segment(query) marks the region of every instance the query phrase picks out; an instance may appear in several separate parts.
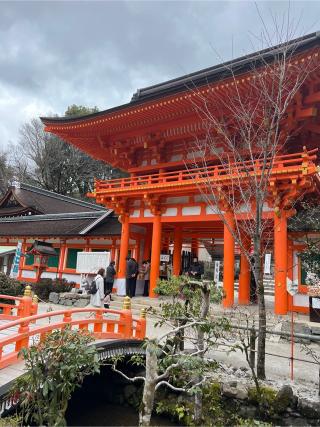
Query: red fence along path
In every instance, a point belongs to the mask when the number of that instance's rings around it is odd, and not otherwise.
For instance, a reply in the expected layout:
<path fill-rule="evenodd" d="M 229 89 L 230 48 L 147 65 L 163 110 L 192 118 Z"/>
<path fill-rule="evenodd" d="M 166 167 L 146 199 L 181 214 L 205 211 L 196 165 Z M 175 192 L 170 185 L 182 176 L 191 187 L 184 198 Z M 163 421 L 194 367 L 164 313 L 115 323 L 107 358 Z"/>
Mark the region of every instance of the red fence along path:
<path fill-rule="evenodd" d="M 124 301 L 123 309 L 119 310 L 92 308 L 79 308 L 75 309 L 54 311 L 37 315 L 33 315 L 8 322 L 0 327 L 0 333 L 17 328 L 17 330 L 6 336 L 0 339 L 0 369 L 8 366 L 18 361 L 18 354 L 21 349 L 40 342 L 44 339 L 46 334 L 54 330 L 60 330 L 68 326 L 73 329 L 86 330 L 92 333 L 95 339 L 133 339 L 144 340 L 146 333 L 146 311 L 142 310 L 140 318 L 136 319 L 132 317 L 130 297 L 126 297 Z M 44 323 L 47 319 L 48 323 Z"/>

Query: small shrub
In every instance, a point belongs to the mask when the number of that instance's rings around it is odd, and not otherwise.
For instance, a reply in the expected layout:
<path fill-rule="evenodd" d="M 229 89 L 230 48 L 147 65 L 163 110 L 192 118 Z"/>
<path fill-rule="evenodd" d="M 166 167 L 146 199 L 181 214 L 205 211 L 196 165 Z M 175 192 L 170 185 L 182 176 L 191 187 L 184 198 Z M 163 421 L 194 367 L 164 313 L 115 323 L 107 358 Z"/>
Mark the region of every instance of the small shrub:
<path fill-rule="evenodd" d="M 25 362 L 26 374 L 16 380 L 16 383 L 11 394 L 17 399 L 24 425 L 66 426 L 65 414 L 73 391 L 82 384 L 85 376 L 99 372 L 99 363 L 96 347 L 87 344 L 93 341 L 93 337 L 86 331 L 72 330 L 68 327 L 60 331 L 54 331 L 47 335 L 43 342 L 35 346 L 20 350 Z"/>
<path fill-rule="evenodd" d="M 276 412 L 275 405 L 275 400 L 277 392 L 273 389 L 269 387 L 264 386 L 260 386 L 260 394 L 255 387 L 248 390 L 248 395 L 249 401 L 258 406 L 260 418 L 267 419 L 270 417 L 274 416 Z"/>
<path fill-rule="evenodd" d="M 6 275 L 2 273 L 0 273 L 0 294 L 5 295 L 15 296 L 19 296 L 23 295 L 24 289 L 24 287 L 22 283 L 17 280 L 13 279 Z M 13 300 L 7 299 L 0 299 L 0 302 L 3 303 L 10 304 L 14 304 Z"/>
<path fill-rule="evenodd" d="M 76 285 L 74 282 L 68 282 L 64 279 L 57 279 L 53 280 L 49 278 L 45 278 L 40 280 L 40 282 L 31 285 L 33 291 L 41 300 L 48 301 L 50 292 L 54 292 L 61 293 L 66 292 L 70 292 L 72 288 Z"/>
<path fill-rule="evenodd" d="M 185 400 L 183 401 L 177 401 L 176 399 L 172 399 L 172 395 L 171 397 L 164 398 L 156 403 L 156 414 L 163 414 L 169 416 L 174 420 L 178 421 L 182 425 L 186 425 L 188 426 L 193 425 L 192 417 L 193 411 L 193 404 Z"/>
<path fill-rule="evenodd" d="M 0 418 L 0 427 L 19 427 L 22 425 L 21 422 L 21 418 L 16 415 L 12 415 L 14 416 L 9 416 L 2 418 Z"/>

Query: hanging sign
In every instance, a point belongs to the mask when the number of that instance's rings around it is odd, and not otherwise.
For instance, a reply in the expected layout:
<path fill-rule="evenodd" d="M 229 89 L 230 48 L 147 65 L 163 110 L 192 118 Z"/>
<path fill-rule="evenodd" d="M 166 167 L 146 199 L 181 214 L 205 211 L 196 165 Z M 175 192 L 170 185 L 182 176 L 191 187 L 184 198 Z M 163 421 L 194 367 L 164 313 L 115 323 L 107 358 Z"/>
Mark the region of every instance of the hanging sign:
<path fill-rule="evenodd" d="M 15 278 L 18 276 L 19 271 L 19 267 L 21 255 L 22 243 L 21 241 L 18 241 L 14 259 L 12 265 L 11 271 L 10 273 L 10 277 Z"/>
<path fill-rule="evenodd" d="M 214 282 L 217 284 L 219 281 L 220 265 L 220 261 L 215 261 L 214 266 Z"/>
<path fill-rule="evenodd" d="M 168 254 L 160 254 L 160 262 L 167 262 L 167 264 L 170 260 L 170 255 Z"/>
<path fill-rule="evenodd" d="M 287 292 L 292 296 L 296 295 L 298 292 L 298 280 L 296 279 L 292 281 L 288 276 L 287 279 Z"/>
<path fill-rule="evenodd" d="M 270 253 L 266 253 L 265 255 L 264 270 L 264 274 L 271 274 L 271 255 Z"/>

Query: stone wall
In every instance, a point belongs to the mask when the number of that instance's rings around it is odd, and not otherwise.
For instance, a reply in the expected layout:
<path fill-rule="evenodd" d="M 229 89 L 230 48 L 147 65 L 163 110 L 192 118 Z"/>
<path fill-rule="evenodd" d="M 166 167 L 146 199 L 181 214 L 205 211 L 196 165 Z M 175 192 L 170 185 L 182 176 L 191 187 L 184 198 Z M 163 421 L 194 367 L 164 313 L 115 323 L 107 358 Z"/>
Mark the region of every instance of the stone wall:
<path fill-rule="evenodd" d="M 59 304 L 67 306 L 71 306 L 81 308 L 86 307 L 90 302 L 90 295 L 85 295 L 77 293 L 70 293 L 72 292 L 65 293 L 61 293 L 51 292 L 49 296 L 49 302 L 50 302 L 54 304 Z"/>

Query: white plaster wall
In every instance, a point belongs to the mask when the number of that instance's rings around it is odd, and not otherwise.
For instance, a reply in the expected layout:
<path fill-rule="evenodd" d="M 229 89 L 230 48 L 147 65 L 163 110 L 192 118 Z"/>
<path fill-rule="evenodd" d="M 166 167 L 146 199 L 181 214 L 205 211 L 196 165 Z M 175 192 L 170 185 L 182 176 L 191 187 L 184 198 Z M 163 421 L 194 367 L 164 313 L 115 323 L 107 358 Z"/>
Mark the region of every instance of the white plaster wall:
<path fill-rule="evenodd" d="M 150 209 L 145 209 L 144 212 L 144 217 L 152 217 L 155 216 L 151 213 Z"/>
<path fill-rule="evenodd" d="M 170 159 L 170 161 L 175 162 L 175 161 L 179 161 L 183 159 L 183 155 L 181 154 L 175 154 L 177 155 L 173 155 Z"/>
<path fill-rule="evenodd" d="M 295 306 L 308 307 L 309 307 L 309 297 L 307 295 L 303 294 L 298 294 L 293 296 L 293 302 Z"/>
<path fill-rule="evenodd" d="M 264 203 L 263 206 L 263 212 L 269 212 L 274 211 L 274 209 L 270 207 L 269 207 L 267 203 Z"/>
<path fill-rule="evenodd" d="M 21 280 L 23 280 L 23 278 L 35 278 L 36 276 L 36 272 L 32 270 L 22 270 L 22 276 Z"/>
<path fill-rule="evenodd" d="M 207 215 L 214 214 L 219 214 L 219 208 L 215 205 L 209 205 L 211 206 L 206 206 L 206 213 Z"/>
<path fill-rule="evenodd" d="M 131 217 L 139 217 L 140 215 L 140 211 L 141 210 L 138 209 L 134 210 L 130 216 Z"/>
<path fill-rule="evenodd" d="M 199 215 L 201 212 L 201 206 L 191 206 L 189 207 L 183 207 L 182 210 L 182 215 L 186 216 L 189 215 Z"/>
<path fill-rule="evenodd" d="M 167 208 L 165 212 L 161 215 L 166 217 L 171 216 L 177 216 L 177 208 Z"/>

